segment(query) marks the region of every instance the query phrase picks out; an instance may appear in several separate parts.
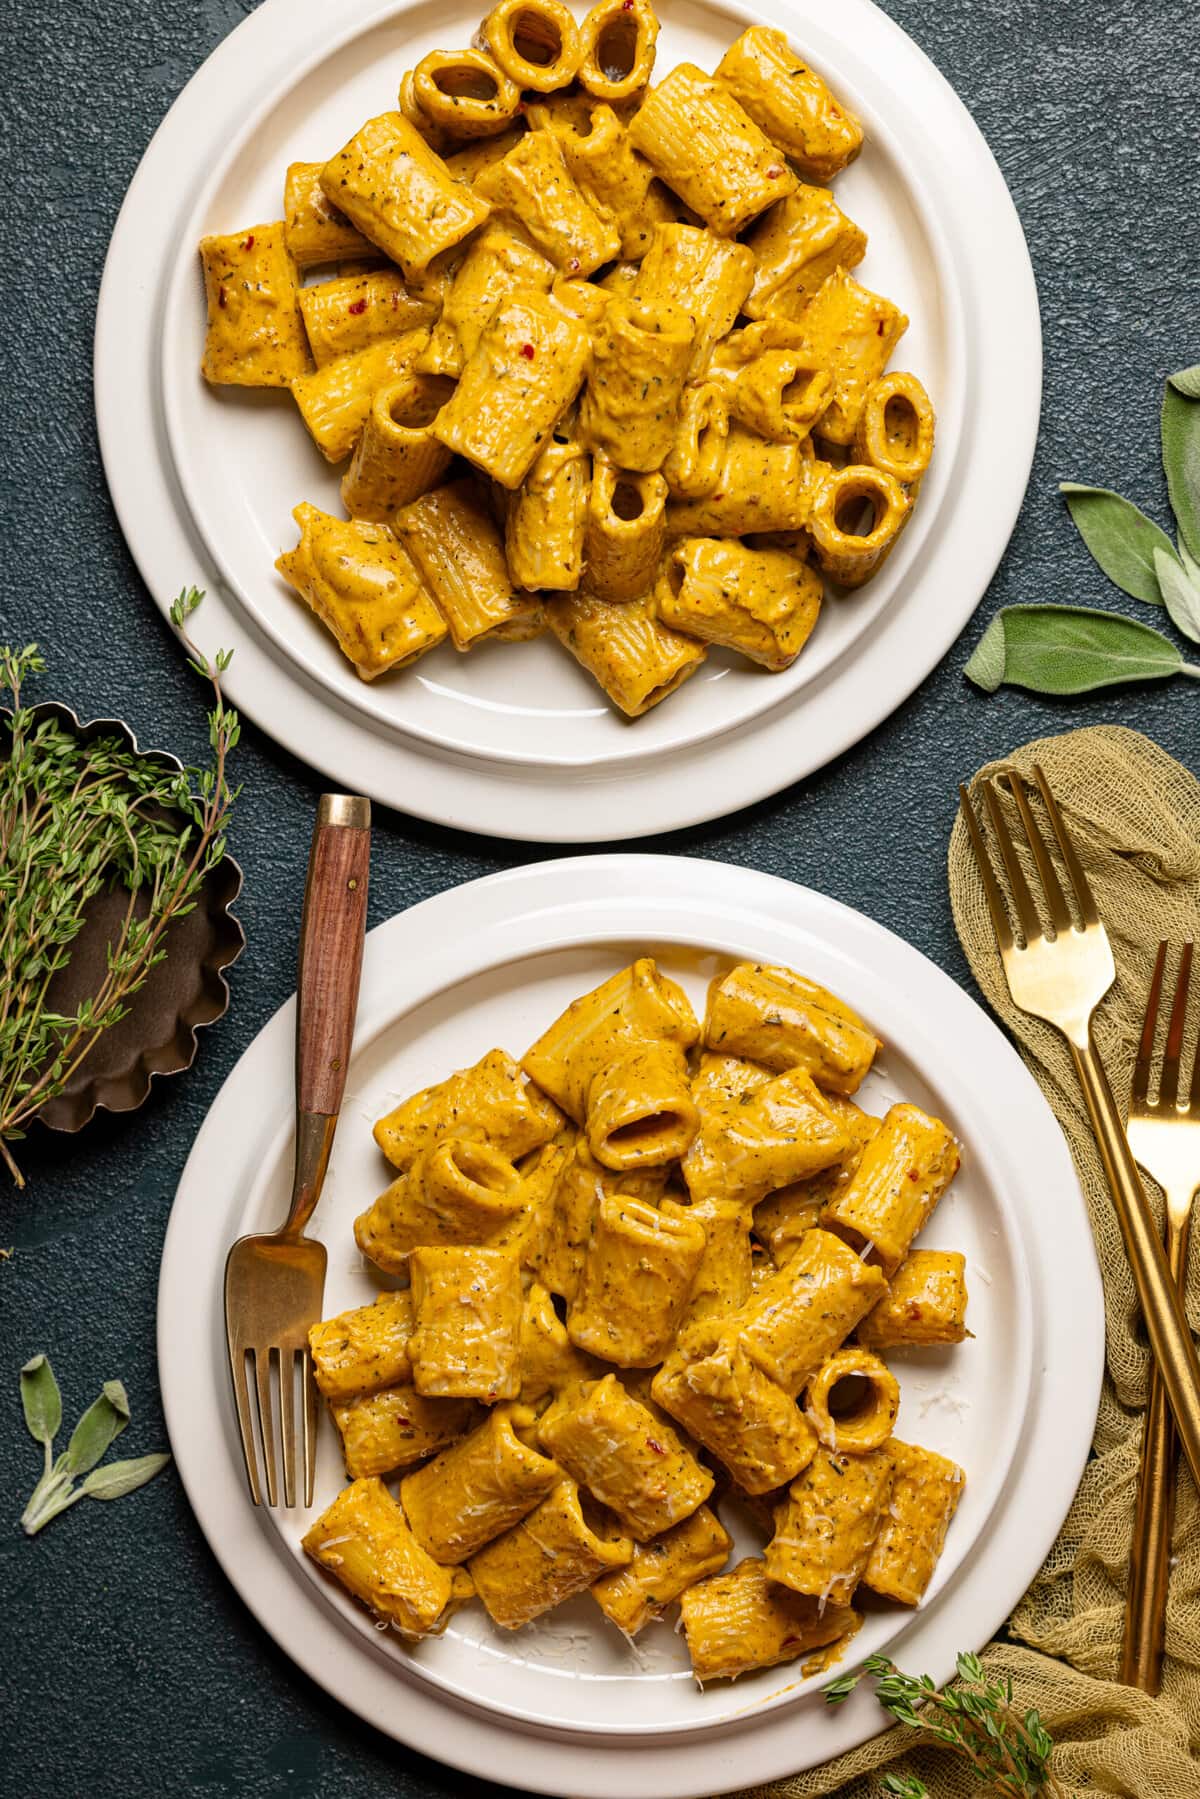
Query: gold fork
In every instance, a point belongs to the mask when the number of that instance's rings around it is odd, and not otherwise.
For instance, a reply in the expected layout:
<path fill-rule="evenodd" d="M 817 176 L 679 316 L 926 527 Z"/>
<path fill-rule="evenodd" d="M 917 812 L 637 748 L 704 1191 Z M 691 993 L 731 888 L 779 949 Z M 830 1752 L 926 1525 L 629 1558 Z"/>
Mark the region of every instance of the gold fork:
<path fill-rule="evenodd" d="M 1090 1025 L 1096 1008 L 1116 978 L 1111 946 L 1082 867 L 1042 770 L 1035 766 L 1034 777 L 1058 847 L 1081 922 L 1072 919 L 1062 884 L 1016 771 L 1005 771 L 1020 822 L 1036 867 L 1051 928 L 1045 931 L 1002 811 L 995 779 L 982 782 L 984 803 L 1008 881 L 1018 929 L 1014 930 L 969 793 L 959 785 L 964 819 L 978 864 L 1010 992 L 1018 1008 L 1058 1028 L 1067 1040 L 1100 1154 L 1156 1361 L 1189 1467 L 1200 1485 L 1200 1362 L 1105 1071 L 1093 1044 Z"/>
<path fill-rule="evenodd" d="M 370 803 L 363 797 L 325 794 L 320 801 L 311 844 L 300 936 L 296 1032 L 296 1133 L 293 1190 L 287 1219 L 277 1231 L 241 1237 L 230 1249 L 225 1272 L 225 1316 L 233 1386 L 248 1481 L 255 1505 L 262 1502 L 251 1413 L 249 1367 L 251 1363 L 268 1504 L 278 1503 L 271 1368 L 278 1388 L 285 1506 L 296 1504 L 296 1379 L 299 1360 L 306 1505 L 312 1503 L 316 1449 L 317 1399 L 307 1340 L 308 1327 L 321 1318 L 326 1264 L 325 1246 L 303 1234 L 320 1196 L 343 1096 L 356 1011 L 363 950 L 370 843 Z"/>
<path fill-rule="evenodd" d="M 1180 1100 L 1180 1068 L 1193 955 L 1190 941 L 1182 946 L 1156 1099 L 1150 1098 L 1156 1032 L 1168 947 L 1165 941 L 1159 945 L 1132 1082 L 1127 1134 L 1136 1161 L 1162 1187 L 1166 1202 L 1168 1266 L 1181 1295 L 1185 1289 L 1192 1204 L 1200 1179 L 1200 1056 L 1194 1063 L 1191 1082 Z M 1120 1672 L 1121 1681 L 1153 1694 L 1159 1692 L 1175 1495 L 1176 1448 L 1172 1423 L 1157 1370 L 1153 1368 L 1144 1430 Z"/>

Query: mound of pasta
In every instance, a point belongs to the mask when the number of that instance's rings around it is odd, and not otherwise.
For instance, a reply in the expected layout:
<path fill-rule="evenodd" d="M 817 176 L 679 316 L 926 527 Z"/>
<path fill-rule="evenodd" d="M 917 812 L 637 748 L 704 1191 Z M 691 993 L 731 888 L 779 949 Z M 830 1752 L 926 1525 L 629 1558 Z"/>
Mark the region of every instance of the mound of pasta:
<path fill-rule="evenodd" d="M 456 651 L 552 633 L 626 716 L 639 716 L 674 692 L 718 647 L 770 672 L 789 668 L 813 632 L 826 591 L 858 588 L 880 569 L 911 515 L 934 444 L 934 411 L 918 378 L 886 369 L 908 318 L 854 277 L 868 243 L 828 185 L 862 148 L 862 126 L 777 29 L 747 28 L 710 74 L 684 62 L 650 86 L 659 24 L 648 0 L 599 0 L 579 26 L 560 0 L 499 0 L 469 50 L 431 52 L 402 78 L 396 107 L 369 120 L 331 157 L 288 167 L 281 220 L 202 240 L 209 320 L 202 370 L 209 382 L 287 389 L 321 454 L 341 465 L 345 518 L 299 503 L 299 541 L 275 565 L 366 681 L 407 666 L 448 639 Z"/>
<path fill-rule="evenodd" d="M 409 1640 L 442 1631 L 455 1608 L 476 1596 L 500 1629 L 516 1630 L 583 1591 L 629 1640 L 677 1601 L 693 1669 L 700 1683 L 814 1655 L 835 1656 L 857 1627 L 856 1590 L 915 1607 L 929 1586 L 965 1481 L 954 1462 L 895 1436 L 900 1389 L 881 1352 L 904 1345 L 956 1344 L 967 1335 L 963 1256 L 911 1247 L 960 1165 L 949 1127 L 906 1102 L 873 1118 L 852 1100 L 880 1047 L 869 1025 L 829 991 L 784 967 L 738 964 L 712 981 L 702 1027 L 684 991 L 645 957 L 574 1002 L 518 1062 L 500 1049 L 405 1100 L 374 1126 L 395 1178 L 355 1222 L 357 1244 L 376 1269 L 407 1283 L 311 1329 L 311 1364 L 340 1434 L 349 1484 L 303 1538 L 307 1553 Z M 725 1570 L 734 1543 L 720 1512 L 730 1503 L 762 1526 L 763 1552 Z"/>

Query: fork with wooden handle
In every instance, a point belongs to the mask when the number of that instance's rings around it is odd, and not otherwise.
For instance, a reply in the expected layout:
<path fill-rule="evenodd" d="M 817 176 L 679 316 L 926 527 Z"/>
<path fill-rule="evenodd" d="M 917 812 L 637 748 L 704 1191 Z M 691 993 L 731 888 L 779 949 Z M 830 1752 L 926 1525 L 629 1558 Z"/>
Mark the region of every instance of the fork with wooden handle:
<path fill-rule="evenodd" d="M 1194 1063 L 1191 1081 L 1180 1099 L 1180 1069 L 1194 945 L 1183 944 L 1155 1098 L 1150 1097 L 1156 1032 L 1168 947 L 1163 941 L 1158 950 L 1132 1082 L 1127 1134 L 1135 1160 L 1163 1189 L 1166 1208 L 1168 1265 L 1181 1295 L 1185 1288 L 1192 1205 L 1200 1179 L 1200 1056 Z M 1157 1369 L 1152 1369 L 1142 1448 L 1120 1671 L 1121 1681 L 1155 1695 L 1160 1687 L 1171 1539 L 1175 1505 L 1177 1453 L 1173 1425 Z"/>
<path fill-rule="evenodd" d="M 301 924 L 296 1023 L 296 1126 L 293 1188 L 287 1219 L 276 1232 L 241 1237 L 230 1249 L 225 1272 L 225 1319 L 233 1386 L 248 1481 L 255 1505 L 262 1503 L 250 1395 L 253 1386 L 268 1505 L 278 1502 L 271 1370 L 278 1390 L 285 1506 L 296 1504 L 296 1381 L 299 1376 L 306 1504 L 312 1503 L 316 1449 L 317 1397 L 308 1345 L 308 1328 L 322 1317 L 326 1248 L 303 1233 L 321 1192 L 342 1101 L 356 1013 L 363 951 L 370 847 L 370 803 L 363 797 L 325 794 L 320 801 L 312 839 Z"/>
<path fill-rule="evenodd" d="M 1072 919 L 1064 889 L 1019 774 L 1006 770 L 1008 787 L 1036 870 L 1049 930 L 1044 927 L 1001 805 L 998 778 L 981 782 L 985 811 L 998 847 L 1015 914 L 1015 931 L 969 793 L 960 785 L 960 798 L 1012 999 L 1020 1009 L 1058 1028 L 1067 1040 L 1101 1158 L 1155 1358 L 1188 1465 L 1200 1485 L 1200 1365 L 1181 1302 L 1105 1070 L 1092 1042 L 1091 1023 L 1094 1012 L 1116 977 L 1111 947 L 1082 867 L 1042 770 L 1034 767 L 1035 782 L 1063 864 L 1080 920 Z"/>

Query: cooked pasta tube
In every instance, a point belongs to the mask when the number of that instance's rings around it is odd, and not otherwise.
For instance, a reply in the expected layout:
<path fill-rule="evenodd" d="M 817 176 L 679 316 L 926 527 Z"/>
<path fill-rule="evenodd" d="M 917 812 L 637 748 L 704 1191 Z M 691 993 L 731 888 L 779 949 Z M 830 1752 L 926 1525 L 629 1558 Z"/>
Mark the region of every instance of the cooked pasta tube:
<path fill-rule="evenodd" d="M 422 273 L 436 257 L 461 242 L 486 219 L 490 208 L 477 187 L 467 188 L 453 180 L 442 161 L 400 111 L 371 118 L 322 170 L 321 183 L 327 198 L 350 219 L 360 232 L 410 275 Z"/>
<path fill-rule="evenodd" d="M 479 35 L 497 64 L 518 89 L 530 89 L 538 93 L 551 93 L 570 84 L 576 76 L 582 52 L 579 33 L 572 14 L 560 0 L 500 0 L 484 18 Z"/>
<path fill-rule="evenodd" d="M 729 414 L 761 436 L 780 442 L 803 439 L 817 426 L 833 395 L 833 376 L 825 369 L 814 366 L 809 358 L 795 351 L 769 350 L 735 371 L 723 368 L 715 358 L 709 379 L 719 383 Z"/>
<path fill-rule="evenodd" d="M 651 303 L 632 295 L 611 300 L 593 336 L 591 366 L 580 409 L 581 436 L 620 468 L 649 474 L 659 469 L 674 445 L 682 396 L 694 340 L 690 316 L 670 301 Z"/>
<path fill-rule="evenodd" d="M 411 372 L 376 393 L 341 486 L 342 500 L 352 517 L 383 521 L 440 482 L 450 463 L 450 453 L 431 433 L 429 426 L 452 392 L 452 384 L 444 378 Z"/>
<path fill-rule="evenodd" d="M 558 138 L 549 130 L 534 130 L 521 137 L 508 155 L 478 175 L 472 191 L 516 217 L 529 238 L 564 274 L 585 276 L 617 256 L 621 244 L 617 228 L 591 208 L 569 173 Z"/>
<path fill-rule="evenodd" d="M 466 364 L 456 390 L 431 425 L 432 434 L 454 452 L 462 455 L 507 489 L 515 489 L 524 480 L 554 428 L 573 401 L 585 376 L 589 353 L 587 330 L 544 295 L 532 290 L 519 290 L 502 299 Z"/>
<path fill-rule="evenodd" d="M 771 1583 L 761 1558 L 746 1558 L 729 1574 L 719 1574 L 688 1589 L 680 1599 L 683 1630 L 696 1680 L 700 1684 L 717 1679 L 734 1679 L 745 1673 L 789 1662 L 849 1636 L 859 1625 L 859 1616 L 847 1607 L 829 1604 L 822 1608 L 814 1600 Z"/>
<path fill-rule="evenodd" d="M 776 1509 L 773 1536 L 763 1552 L 767 1579 L 817 1599 L 820 1607 L 848 1604 L 864 1571 L 888 1505 L 895 1468 L 887 1448 L 852 1456 L 822 1447 L 789 1488 L 786 1501 Z"/>
<path fill-rule="evenodd" d="M 589 1089 L 586 1121 L 588 1142 L 594 1156 L 605 1166 L 618 1171 L 669 1164 L 685 1153 L 700 1124 L 690 1091 L 690 1082 L 685 1055 L 678 1043 L 648 1040 L 629 1044 L 595 1074 Z"/>
<path fill-rule="evenodd" d="M 752 1361 L 735 1341 L 716 1334 L 708 1339 L 713 1345 L 709 1352 L 690 1357 L 677 1350 L 667 1357 L 651 1383 L 652 1398 L 727 1467 L 737 1484 L 752 1495 L 768 1493 L 792 1480 L 807 1464 L 817 1450 L 817 1437 L 794 1400 Z M 704 1321 L 714 1329 L 725 1320 Z M 698 1327 L 692 1327 L 687 1336 L 694 1337 Z"/>
<path fill-rule="evenodd" d="M 720 237 L 734 237 L 771 204 L 792 191 L 798 183 L 787 162 L 725 86 L 689 62 L 681 63 L 650 91 L 630 125 L 631 140 L 663 180 Z"/>
<path fill-rule="evenodd" d="M 628 1393 L 613 1373 L 563 1396 L 544 1414 L 539 1427 L 539 1442 L 575 1480 L 611 1511 L 626 1532 L 640 1542 L 655 1537 L 695 1511 L 713 1490 L 713 1476 L 694 1459 L 670 1424 Z"/>
<path fill-rule="evenodd" d="M 689 1588 L 725 1566 L 733 1541 L 713 1511 L 703 1504 L 693 1514 L 656 1538 L 636 1545 L 631 1563 L 602 1577 L 590 1589 L 603 1614 L 630 1640 Z"/>
<path fill-rule="evenodd" d="M 421 1152 L 450 1136 L 482 1140 L 513 1161 L 551 1141 L 564 1121 L 557 1107 L 534 1085 L 529 1084 L 519 1064 L 502 1049 L 492 1049 L 476 1063 L 412 1095 L 378 1120 L 373 1131 L 376 1142 L 393 1167 L 405 1172 Z"/>
<path fill-rule="evenodd" d="M 728 412 L 720 390 L 714 382 L 685 386 L 680 406 L 675 441 L 660 470 L 671 495 L 677 500 L 703 499 L 713 492 L 721 476 L 729 427 Z"/>
<path fill-rule="evenodd" d="M 857 1342 L 873 1349 L 904 1346 L 921 1346 L 962 1342 L 968 1334 L 965 1321 L 967 1302 L 964 1255 L 953 1251 L 912 1250 L 890 1279 L 886 1292 L 857 1327 Z"/>
<path fill-rule="evenodd" d="M 350 455 L 366 423 L 376 392 L 410 375 L 429 335 L 423 328 L 372 343 L 361 350 L 334 358 L 312 374 L 301 375 L 291 383 L 291 391 L 305 424 L 325 459 L 335 464 Z"/>
<path fill-rule="evenodd" d="M 929 465 L 934 445 L 935 426 L 934 413 L 927 392 L 914 374 L 897 371 L 884 374 L 869 388 L 855 433 L 854 452 L 856 462 L 869 464 L 907 488 L 915 490 Z"/>
<path fill-rule="evenodd" d="M 521 231 L 502 219 L 493 219 L 472 239 L 448 289 L 440 317 L 419 360 L 419 367 L 429 372 L 458 377 L 475 352 L 483 334 L 501 303 L 516 291 L 549 291 L 554 275 L 554 265 L 533 246 Z"/>
<path fill-rule="evenodd" d="M 407 1172 L 400 1175 L 355 1222 L 355 1237 L 361 1252 L 385 1272 L 404 1272 L 411 1250 L 421 1245 L 486 1243 L 508 1230 L 526 1208 L 525 1182 L 511 1161 L 485 1142 L 448 1137 L 420 1154 Z"/>
<path fill-rule="evenodd" d="M 641 1169 L 619 1174 L 602 1167 L 594 1158 L 582 1137 L 570 1152 L 558 1180 L 546 1224 L 535 1253 L 534 1265 L 551 1291 L 570 1301 L 577 1293 L 586 1252 L 602 1197 L 609 1193 L 652 1200 L 658 1197 L 666 1178 L 667 1169 Z"/>
<path fill-rule="evenodd" d="M 517 1251 L 523 1270 L 535 1270 L 539 1267 L 558 1183 L 567 1162 L 574 1136 L 573 1129 L 568 1140 L 545 1145 L 522 1159 L 518 1166 L 524 1192 L 523 1209 L 493 1240 L 498 1247 L 511 1247 Z"/>
<path fill-rule="evenodd" d="M 739 1311 L 688 1330 L 680 1345 L 687 1354 L 713 1340 L 713 1332 L 725 1343 L 738 1343 L 766 1375 L 794 1399 L 817 1369 L 833 1354 L 883 1292 L 886 1283 L 881 1269 L 862 1260 L 847 1244 L 824 1229 L 809 1230 L 785 1266 L 771 1274 Z"/>
<path fill-rule="evenodd" d="M 745 245 L 713 236 L 711 232 L 689 224 L 668 222 L 656 226 L 644 260 L 627 283 L 635 295 L 653 307 L 667 300 L 681 308 L 691 318 L 694 335 L 688 370 L 688 381 L 702 380 L 716 345 L 730 333 L 754 280 L 754 257 Z"/>
<path fill-rule="evenodd" d="M 683 1207 L 655 1206 L 628 1195 L 602 1194 L 593 1220 L 592 1235 L 585 1252 L 578 1290 L 570 1304 L 567 1320 L 568 1335 L 576 1346 L 623 1367 L 654 1367 L 668 1353 L 689 1298 L 704 1251 L 704 1230 Z"/>
<path fill-rule="evenodd" d="M 568 1338 L 565 1326 L 555 1312 L 549 1291 L 539 1281 L 533 1281 L 525 1297 L 520 1340 L 521 1403 L 532 1406 L 549 1396 L 553 1398 L 585 1382 L 599 1378 L 605 1372 L 597 1361 L 575 1348 Z"/>
<path fill-rule="evenodd" d="M 701 499 L 671 503 L 668 509 L 668 534 L 674 536 L 738 537 L 756 533 L 796 530 L 806 525 L 811 505 L 810 478 L 812 446 L 797 441 L 771 442 L 737 424 L 730 424 L 717 486 Z"/>
<path fill-rule="evenodd" d="M 590 458 L 578 441 L 551 439 L 543 448 L 513 498 L 505 525 L 505 547 L 510 576 L 524 588 L 532 590 L 573 591 L 582 578 L 586 516 L 592 475 Z"/>
<path fill-rule="evenodd" d="M 610 220 L 619 232 L 619 254 L 632 264 L 646 255 L 656 225 L 676 219 L 680 207 L 655 175 L 651 165 L 634 149 L 625 126 L 611 106 L 594 101 L 581 110 L 561 113 L 550 125 L 560 141 L 566 163 L 581 192 L 600 216 Z"/>
<path fill-rule="evenodd" d="M 820 76 L 790 48 L 784 31 L 759 26 L 748 28 L 728 49 L 717 68 L 717 77 L 774 144 L 790 157 L 807 180 L 826 181 L 857 157 L 863 142 L 862 126 L 854 115 L 836 99 Z"/>
<path fill-rule="evenodd" d="M 592 96 L 614 104 L 640 95 L 653 73 L 659 24 L 650 0 L 600 0 L 587 12 L 580 30 L 580 60 L 577 72 L 579 83 Z"/>
<path fill-rule="evenodd" d="M 893 1439 L 886 1448 L 893 1465 L 893 1484 L 888 1511 L 883 1520 L 862 1577 L 864 1584 L 880 1595 L 911 1606 L 919 1604 L 929 1586 L 965 1485 L 965 1474 L 959 1466 L 934 1452 Z"/>
<path fill-rule="evenodd" d="M 392 339 L 431 323 L 436 309 L 426 300 L 411 296 L 399 270 L 380 269 L 320 282 L 300 289 L 299 302 L 311 351 L 318 368 L 343 355 L 353 354 L 382 339 Z"/>
<path fill-rule="evenodd" d="M 286 173 L 284 193 L 284 223 L 287 246 L 297 267 L 302 270 L 343 259 L 374 254 L 374 248 L 326 196 L 320 182 L 323 163 L 296 162 L 289 165 Z"/>
<path fill-rule="evenodd" d="M 826 1230 L 835 1231 L 863 1254 L 874 1254 L 889 1276 L 896 1271 L 957 1172 L 961 1161 L 958 1146 L 948 1126 L 910 1103 L 891 1106 L 879 1130 L 865 1148 L 857 1169 L 849 1183 L 825 1206 L 821 1221 Z"/>
<path fill-rule="evenodd" d="M 710 984 L 704 1027 L 704 1043 L 711 1049 L 752 1060 L 778 1072 L 799 1067 L 809 1073 L 821 1089 L 851 1096 L 865 1077 L 881 1044 L 867 1024 L 844 1002 L 818 984 L 780 965 L 741 963 Z"/>
<path fill-rule="evenodd" d="M 704 641 L 733 649 L 773 672 L 787 668 L 801 651 L 816 623 L 824 593 L 819 574 L 783 550 L 751 550 L 736 540 L 688 538 L 676 546 L 663 565 L 655 591 L 656 614 L 667 625 Z"/>
<path fill-rule="evenodd" d="M 693 1097 L 702 1111 L 711 1110 L 725 1102 L 743 1104 L 746 1097 L 769 1083 L 773 1077 L 771 1070 L 750 1060 L 702 1048 L 697 1070 L 693 1080 Z"/>
<path fill-rule="evenodd" d="M 311 1326 L 307 1335 L 315 1381 L 323 1396 L 330 1402 L 341 1401 L 408 1383 L 411 1371 L 406 1348 L 412 1325 L 411 1295 L 406 1291 L 383 1293 L 371 1304 L 349 1310 Z"/>
<path fill-rule="evenodd" d="M 754 281 L 742 309 L 754 321 L 776 314 L 797 320 L 826 278 L 839 268 L 849 270 L 860 264 L 867 248 L 867 236 L 841 209 L 827 188 L 801 185 L 761 217 L 745 240 L 755 259 Z"/>
<path fill-rule="evenodd" d="M 705 1236 L 704 1250 L 682 1321 L 682 1325 L 723 1315 L 741 1306 L 749 1297 L 751 1289 L 751 1250 L 749 1232 L 750 1221 L 745 1208 L 739 1200 L 726 1198 L 711 1198 L 690 1204 L 686 1209 L 687 1216 L 703 1228 Z"/>
<path fill-rule="evenodd" d="M 408 1345 L 414 1386 L 419 1395 L 481 1399 L 487 1402 L 517 1397 L 520 1383 L 519 1356 L 523 1297 L 518 1256 L 513 1250 L 482 1247 L 421 1247 L 413 1250 L 409 1261 L 415 1328 Z"/>
<path fill-rule="evenodd" d="M 324 1513 L 311 1525 L 302 1540 L 302 1548 L 381 1619 L 411 1640 L 443 1630 L 455 1597 L 460 1602 L 470 1594 L 472 1587 L 433 1559 L 414 1537 L 399 1505 L 379 1479 L 360 1479 L 341 1491 Z"/>
<path fill-rule="evenodd" d="M 300 286 L 297 268 L 287 243 L 284 223 L 278 221 L 233 234 L 205 236 L 199 245 L 205 283 L 208 323 L 201 370 L 208 383 L 284 388 L 310 371 L 312 363 L 299 305 Z"/>
<path fill-rule="evenodd" d="M 413 69 L 412 96 L 424 117 L 449 138 L 470 139 L 495 136 L 506 129 L 518 115 L 521 98 L 519 86 L 504 73 L 492 57 L 475 48 L 449 52 L 436 50 L 423 57 Z"/>
<path fill-rule="evenodd" d="M 536 1414 L 531 1407 L 506 1405 L 496 1407 L 473 1432 L 401 1481 L 399 1498 L 414 1537 L 441 1564 L 461 1564 L 525 1517 L 562 1480 L 562 1471 L 552 1459 L 542 1454 L 533 1442 Z"/>
<path fill-rule="evenodd" d="M 753 1229 L 769 1251 L 775 1266 L 782 1266 L 790 1257 L 804 1233 L 818 1224 L 822 1210 L 842 1192 L 857 1169 L 865 1146 L 879 1130 L 882 1122 L 842 1096 L 828 1092 L 823 1095 L 827 1109 L 847 1133 L 850 1145 L 839 1160 L 808 1179 L 776 1189 L 754 1206 Z"/>
<path fill-rule="evenodd" d="M 539 610 L 535 596 L 512 589 L 502 541 L 486 502 L 474 481 L 465 477 L 427 493 L 395 515 L 392 526 L 423 573 L 427 586 L 447 622 L 455 649 L 464 652 L 483 639 L 529 620 Z"/>
<path fill-rule="evenodd" d="M 450 133 L 429 119 L 417 101 L 415 87 L 415 70 L 408 70 L 402 75 L 398 93 L 398 104 L 400 112 L 431 150 L 440 155 L 448 154 L 457 142 Z M 468 142 L 490 142 L 488 139 L 468 140 Z"/>
<path fill-rule="evenodd" d="M 604 454 L 595 456 L 592 482 L 585 520 L 584 543 L 588 590 L 597 598 L 610 601 L 627 600 L 645 595 L 652 586 L 665 540 L 667 485 L 661 474 L 632 474 L 617 468 Z"/>
<path fill-rule="evenodd" d="M 880 1448 L 892 1434 L 900 1403 L 899 1382 L 878 1356 L 862 1348 L 846 1345 L 828 1358 L 808 1381 L 805 1398 L 806 1411 L 822 1444 L 829 1449 L 848 1454 L 863 1454 Z"/>
<path fill-rule="evenodd" d="M 908 324 L 908 319 L 891 301 L 862 287 L 844 268 L 829 275 L 804 310 L 798 322 L 804 331 L 801 347 L 818 366 L 829 368 L 834 377 L 834 395 L 820 422 L 820 435 L 834 445 L 852 445 L 870 387 L 878 380 Z"/>
<path fill-rule="evenodd" d="M 446 638 L 446 627 L 411 558 L 384 526 L 361 520 L 339 520 L 304 502 L 293 511 L 301 533 L 299 545 L 277 558 L 276 569 L 326 627 L 363 681 L 408 665 Z"/>
<path fill-rule="evenodd" d="M 652 958 L 643 956 L 570 1004 L 531 1047 L 521 1062 L 530 1079 L 572 1118 L 582 1124 L 586 1116 L 588 1097 L 594 1078 L 623 1051 L 644 1040 L 672 1043 L 687 1051 L 697 1042 L 698 1024 L 684 989 L 659 970 Z"/>
<path fill-rule="evenodd" d="M 604 1573 L 630 1562 L 634 1547 L 631 1538 L 620 1533 L 613 1518 L 581 1492 L 573 1481 L 565 1478 L 523 1521 L 481 1550 L 468 1566 L 478 1595 L 494 1623 L 502 1629 L 516 1630 L 586 1588 Z"/>
<path fill-rule="evenodd" d="M 481 173 L 508 154 L 525 132 L 524 118 L 494 136 L 470 140 L 446 152 L 443 158 L 448 171 L 455 180 L 471 186 Z"/>
<path fill-rule="evenodd" d="M 911 498 L 893 477 L 872 466 L 852 464 L 829 473 L 816 492 L 808 523 L 819 564 L 830 579 L 847 588 L 855 588 L 873 576 L 894 547 L 913 507 Z"/>
<path fill-rule="evenodd" d="M 774 1189 L 813 1174 L 839 1160 L 849 1147 L 849 1136 L 831 1112 L 808 1073 L 797 1068 L 768 1081 L 738 1103 L 716 1102 L 701 1106 L 699 1130 L 683 1158 L 682 1172 L 693 1202 L 714 1197 L 734 1199 L 749 1208 Z"/>
<path fill-rule="evenodd" d="M 420 1461 L 466 1433 L 476 1421 L 479 1409 L 468 1400 L 421 1396 L 411 1384 L 402 1384 L 331 1404 L 331 1413 L 340 1435 L 347 1473 L 353 1478 L 387 1474 Z"/>
<path fill-rule="evenodd" d="M 555 302 L 590 331 L 595 329 L 603 315 L 608 302 L 608 297 L 604 290 L 595 283 L 579 278 L 570 278 L 560 275 L 555 278 L 550 291 Z"/>

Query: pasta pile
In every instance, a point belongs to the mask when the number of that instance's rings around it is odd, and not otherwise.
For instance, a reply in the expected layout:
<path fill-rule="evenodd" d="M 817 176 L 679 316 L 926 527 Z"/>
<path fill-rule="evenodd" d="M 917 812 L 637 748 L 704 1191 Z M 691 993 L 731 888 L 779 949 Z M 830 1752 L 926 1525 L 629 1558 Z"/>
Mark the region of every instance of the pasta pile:
<path fill-rule="evenodd" d="M 476 1595 L 498 1627 L 513 1631 L 587 1589 L 606 1619 L 630 1639 L 677 1600 L 695 1677 L 700 1683 L 839 1649 L 861 1621 L 850 1605 L 857 1588 L 912 1607 L 926 1591 L 964 1486 L 956 1464 L 894 1436 L 900 1389 L 879 1352 L 896 1346 L 958 1343 L 966 1336 L 963 1256 L 910 1247 L 959 1167 L 959 1151 L 947 1126 L 908 1103 L 872 1118 L 851 1100 L 880 1047 L 869 1026 L 832 993 L 786 968 L 741 963 L 712 982 L 702 1029 L 683 990 L 643 957 L 573 1003 L 518 1063 L 499 1049 L 399 1104 L 374 1130 L 397 1177 L 355 1223 L 356 1242 L 377 1269 L 409 1283 L 311 1329 L 312 1367 L 340 1434 L 350 1483 L 306 1533 L 304 1549 L 406 1639 L 441 1632 L 456 1607 Z M 718 1513 L 727 1498 L 751 1507 L 767 1538 L 763 1552 L 724 1572 L 733 1542 Z M 396 1496 L 381 1477 L 401 1474 Z"/>
<path fill-rule="evenodd" d="M 853 278 L 868 239 L 838 205 L 827 183 L 861 150 L 862 127 L 776 29 L 747 28 L 710 75 L 684 62 L 651 87 L 658 23 L 648 0 L 598 0 L 579 28 L 560 0 L 502 0 L 484 19 L 475 49 L 432 52 L 402 79 L 398 108 L 368 120 L 331 159 L 288 167 L 282 220 L 202 240 L 209 324 L 202 372 L 210 382 L 289 389 L 320 453 L 344 469 L 341 519 L 305 502 L 294 509 L 301 538 L 275 565 L 366 681 L 408 665 L 448 638 L 457 651 L 551 632 L 631 718 L 662 702 L 720 646 L 771 672 L 788 668 L 812 634 L 827 582 L 853 589 L 877 573 L 909 518 L 933 449 L 934 411 L 914 374 L 884 371 L 908 321 L 900 309 Z"/>

